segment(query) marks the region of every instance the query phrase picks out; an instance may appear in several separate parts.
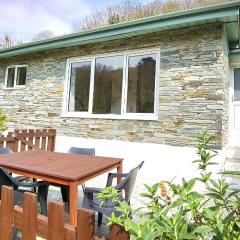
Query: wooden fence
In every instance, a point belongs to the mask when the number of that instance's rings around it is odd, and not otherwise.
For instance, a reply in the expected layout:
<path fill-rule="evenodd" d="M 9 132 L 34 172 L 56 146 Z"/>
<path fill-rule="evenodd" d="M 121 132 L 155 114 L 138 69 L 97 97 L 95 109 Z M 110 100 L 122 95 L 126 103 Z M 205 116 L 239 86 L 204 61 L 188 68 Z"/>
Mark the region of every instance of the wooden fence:
<path fill-rule="evenodd" d="M 13 199 L 13 189 L 4 185 L 1 189 L 0 219 L 0 240 L 12 240 L 13 228 L 21 229 L 22 235 L 22 240 L 35 240 L 37 236 L 49 240 L 105 240 L 105 238 L 98 238 L 95 234 L 95 216 L 94 212 L 84 209 L 78 209 L 77 227 L 64 223 L 64 203 L 57 203 L 49 202 L 49 212 L 48 217 L 41 215 L 37 213 L 37 195 L 30 192 L 24 193 L 23 202 L 23 208 L 14 206 Z M 109 240 L 129 240 L 129 235 L 119 226 L 115 225 L 115 226 L 110 227 Z"/>
<path fill-rule="evenodd" d="M 30 130 L 16 130 L 13 132 L 9 132 L 7 136 L 0 136 L 0 147 L 8 147 L 12 149 L 12 151 L 16 152 L 32 150 L 33 149 L 37 150 L 42 149 L 42 150 L 55 151 L 56 131 L 55 129 L 32 129 Z"/>

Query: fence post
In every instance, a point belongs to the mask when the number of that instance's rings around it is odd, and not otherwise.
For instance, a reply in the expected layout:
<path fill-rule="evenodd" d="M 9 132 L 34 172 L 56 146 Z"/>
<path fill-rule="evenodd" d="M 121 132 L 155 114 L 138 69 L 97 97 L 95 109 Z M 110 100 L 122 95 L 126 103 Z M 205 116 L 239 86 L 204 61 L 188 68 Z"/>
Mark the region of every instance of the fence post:
<path fill-rule="evenodd" d="M 54 153 L 55 149 L 56 141 L 56 136 L 57 132 L 56 129 L 53 129 L 51 130 L 54 134 L 53 138 L 51 151 L 53 151 Z"/>
<path fill-rule="evenodd" d="M 47 131 L 46 129 L 42 129 L 41 131 L 43 134 L 42 138 L 41 139 L 41 148 L 42 150 L 46 150 L 47 148 L 46 143 L 47 135 L 46 137 Z"/>
<path fill-rule="evenodd" d="M 123 227 L 119 225 L 111 225 L 110 229 L 109 240 L 129 240 L 130 238 L 130 237 L 129 233 L 125 231 Z"/>
<path fill-rule="evenodd" d="M 48 141 L 47 150 L 50 151 L 54 152 L 55 150 L 56 134 L 56 130 L 54 129 L 48 129 L 48 131 L 49 135 L 53 135 L 52 136 L 48 136 Z"/>
<path fill-rule="evenodd" d="M 77 218 L 77 240 L 94 240 L 95 238 L 95 214 L 93 211 L 85 209 L 78 209 Z"/>
<path fill-rule="evenodd" d="M 31 146 L 34 145 L 33 142 L 33 138 L 34 130 L 33 129 L 29 129 L 28 132 L 29 138 L 28 136 L 28 141 L 29 145 L 27 150 L 29 150 L 27 151 L 31 150 Z M 30 150 L 29 148 L 30 145 Z"/>
<path fill-rule="evenodd" d="M 22 240 L 34 240 L 36 239 L 37 231 L 37 197 L 35 194 L 26 192 L 27 193 L 24 193 L 23 215 L 23 227 L 22 231 L 23 237 L 22 235 Z"/>
<path fill-rule="evenodd" d="M 6 147 L 9 147 L 13 152 L 17 152 L 18 150 L 18 143 L 19 142 L 15 141 L 14 136 L 15 135 L 14 132 L 9 132 L 7 136 L 7 137 L 11 139 L 11 140 L 6 142 Z"/>
<path fill-rule="evenodd" d="M 64 222 L 64 204 L 62 203 L 56 203 L 50 202 L 48 206 L 49 207 L 48 216 L 48 240 L 63 240 L 65 239 Z"/>
<path fill-rule="evenodd" d="M 14 214 L 13 208 L 14 204 L 13 203 L 13 189 L 9 187 L 3 186 L 1 188 L 1 199 L 0 218 L 0 240 L 12 240 L 12 232 L 13 216 L 14 218 L 13 212 Z"/>

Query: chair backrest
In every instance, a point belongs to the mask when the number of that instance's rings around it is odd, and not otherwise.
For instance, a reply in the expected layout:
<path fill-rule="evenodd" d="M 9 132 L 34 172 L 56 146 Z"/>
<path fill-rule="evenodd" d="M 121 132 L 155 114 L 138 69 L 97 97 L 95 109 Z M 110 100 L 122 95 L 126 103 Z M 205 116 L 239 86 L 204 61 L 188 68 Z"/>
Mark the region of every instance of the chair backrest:
<path fill-rule="evenodd" d="M 85 148 L 71 147 L 68 151 L 68 153 L 75 154 L 80 154 L 84 155 L 95 156 L 95 149 L 93 148 Z"/>
<path fill-rule="evenodd" d="M 0 154 L 10 154 L 14 152 L 8 147 L 1 147 L 0 150 Z"/>
<path fill-rule="evenodd" d="M 17 189 L 18 185 L 17 187 L 17 184 L 15 184 L 14 179 L 12 177 L 4 168 L 0 167 L 0 188 L 4 185 L 14 187 L 12 188 Z"/>
<path fill-rule="evenodd" d="M 144 161 L 142 161 L 138 166 L 131 170 L 127 176 L 128 177 L 125 177 L 121 184 L 122 184 L 122 189 L 124 190 L 125 194 L 125 201 L 130 202 L 131 197 L 133 192 L 136 180 L 138 173 L 139 169 L 140 170 L 144 163 Z"/>

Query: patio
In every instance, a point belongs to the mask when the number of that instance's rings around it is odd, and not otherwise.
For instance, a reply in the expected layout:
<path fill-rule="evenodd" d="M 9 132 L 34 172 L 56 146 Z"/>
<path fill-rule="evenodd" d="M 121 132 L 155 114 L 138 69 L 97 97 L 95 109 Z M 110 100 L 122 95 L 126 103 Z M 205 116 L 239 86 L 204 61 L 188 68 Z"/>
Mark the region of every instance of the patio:
<path fill-rule="evenodd" d="M 66 223 L 70 222 L 70 224 L 77 226 L 77 209 L 82 207 L 84 196 L 84 189 L 81 185 L 87 181 L 92 179 L 91 183 L 94 183 L 94 178 L 117 168 L 117 174 L 120 176 L 122 172 L 122 159 L 115 158 L 91 156 L 79 154 L 65 153 L 58 153 L 54 152 L 55 146 L 56 131 L 53 129 L 47 129 L 45 130 L 28 130 L 11 132 L 5 137 L 0 137 L 0 144 L 1 150 L 4 150 L 0 160 L 1 167 L 3 167 L 15 177 L 19 175 L 48 182 L 47 191 L 47 203 L 54 201 L 55 202 L 63 202 L 64 198 L 62 191 L 63 186 L 69 186 L 69 205 L 65 202 L 65 214 L 64 218 Z M 106 218 L 103 216 L 103 225 L 96 224 L 95 232 L 97 236 L 107 237 L 109 234 L 109 228 L 106 224 Z M 100 182 L 95 180 L 95 186 L 105 186 L 106 179 Z M 47 210 L 43 210 L 41 199 L 38 208 L 39 212 L 43 212 L 45 216 Z M 122 178 L 117 176 L 115 184 L 120 183 Z M 5 150 L 9 150 L 10 152 L 6 152 Z M 99 218 L 95 220 L 99 222 Z M 11 153 L 11 149 L 14 151 Z"/>

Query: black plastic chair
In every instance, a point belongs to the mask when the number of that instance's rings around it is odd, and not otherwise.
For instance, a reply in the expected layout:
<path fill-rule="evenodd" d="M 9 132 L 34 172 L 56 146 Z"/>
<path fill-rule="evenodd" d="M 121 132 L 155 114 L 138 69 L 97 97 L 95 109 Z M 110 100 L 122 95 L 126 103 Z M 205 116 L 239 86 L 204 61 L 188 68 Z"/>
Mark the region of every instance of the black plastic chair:
<path fill-rule="evenodd" d="M 93 148 L 85 148 L 71 147 L 68 151 L 68 153 L 75 154 L 87 155 L 91 156 L 95 156 L 95 149 Z"/>
<path fill-rule="evenodd" d="M 1 198 L 1 188 L 3 185 L 12 187 L 14 190 L 14 195 L 13 197 L 14 205 L 22 205 L 23 203 L 23 193 L 26 192 L 32 192 L 31 189 L 38 187 L 38 191 L 39 191 L 38 195 L 40 202 L 41 209 L 41 213 L 45 213 L 44 212 L 47 206 L 46 197 L 44 194 L 46 182 L 28 182 L 20 181 L 15 178 L 12 177 L 4 168 L 0 167 L 0 200 Z M 18 231 L 15 227 L 13 230 L 13 240 L 17 240 Z M 22 187 L 25 189 L 20 189 L 18 188 Z"/>
<path fill-rule="evenodd" d="M 48 189 L 50 185 L 54 186 L 59 187 L 61 188 L 61 192 L 62 198 L 64 203 L 69 203 L 69 187 L 64 185 L 49 182 L 41 189 L 42 192 L 41 196 L 46 196 L 46 199 L 42 199 L 43 203 L 47 201 Z M 77 154 L 93 156 L 95 155 L 95 149 L 93 148 L 83 148 L 71 147 L 68 152 L 69 153 L 73 154 Z M 43 211 L 46 216 L 47 212 L 47 207 L 46 205 L 46 209 L 43 210 Z"/>
<path fill-rule="evenodd" d="M 5 155 L 13 153 L 12 149 L 8 147 L 1 147 L 0 150 L 0 155 Z M 31 180 L 31 178 L 23 176 L 18 176 L 13 178 L 16 180 L 19 181 L 27 181 Z M 33 179 L 34 182 L 37 180 Z M 8 174 L 12 175 L 11 173 Z M 34 192 L 36 192 L 35 190 Z"/>
<path fill-rule="evenodd" d="M 95 156 L 95 149 L 93 148 L 85 148 L 71 147 L 68 151 L 68 153 L 75 154 L 86 155 L 91 156 Z M 59 186 L 61 187 L 61 191 L 63 202 L 68 203 L 69 201 L 69 187 L 62 185 L 63 186 Z"/>
<path fill-rule="evenodd" d="M 101 192 L 102 188 L 84 188 L 84 195 L 82 207 L 85 208 L 93 210 L 97 212 L 98 212 L 98 226 L 100 226 L 102 222 L 102 219 L 103 215 L 108 216 L 109 216 L 114 212 L 115 212 L 117 216 L 118 214 L 115 209 L 116 206 L 117 208 L 117 203 L 111 201 L 111 199 L 107 200 L 102 206 L 100 203 L 100 201 L 96 196 L 97 193 Z M 133 169 L 128 173 L 119 174 L 117 173 L 109 173 L 107 181 L 106 187 L 110 187 L 113 183 L 113 179 L 120 177 L 123 178 L 121 182 L 115 186 L 115 189 L 124 192 L 124 195 L 120 194 L 119 196 L 119 200 L 126 201 L 130 205 L 130 201 L 134 188 L 138 172 L 141 168 L 144 163 L 145 162 L 141 162 L 137 167 Z"/>
<path fill-rule="evenodd" d="M 14 204 L 17 205 L 22 204 L 23 200 L 23 193 L 27 191 L 32 193 L 31 189 L 36 187 L 41 188 L 41 187 L 46 185 L 46 182 L 40 181 L 42 182 L 29 182 L 19 181 L 11 176 L 4 168 L 0 167 L 0 188 L 4 185 L 13 187 L 14 191 Z M 25 189 L 19 189 L 19 187 L 23 187 Z M 0 192 L 0 200 L 1 198 L 1 190 Z M 40 191 L 41 193 L 41 190 Z"/>
<path fill-rule="evenodd" d="M 3 153 L 3 155 L 7 154 L 11 154 L 13 151 L 8 147 L 1 147 L 0 150 L 0 155 L 2 155 Z"/>

